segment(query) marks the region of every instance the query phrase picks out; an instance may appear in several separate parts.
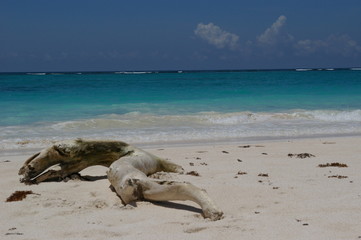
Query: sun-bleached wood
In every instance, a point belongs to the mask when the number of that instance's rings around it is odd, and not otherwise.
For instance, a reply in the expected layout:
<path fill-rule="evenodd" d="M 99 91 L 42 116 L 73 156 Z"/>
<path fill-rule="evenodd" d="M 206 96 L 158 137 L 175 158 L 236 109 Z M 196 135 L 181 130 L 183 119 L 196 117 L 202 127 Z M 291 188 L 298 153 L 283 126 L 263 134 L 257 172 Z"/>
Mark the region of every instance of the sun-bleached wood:
<path fill-rule="evenodd" d="M 165 181 L 153 179 L 147 176 L 159 172 L 170 172 L 183 173 L 182 167 L 167 160 L 158 157 L 145 151 L 120 141 L 86 140 L 78 139 L 73 141 L 60 142 L 35 154 L 26 161 L 19 171 L 19 175 L 23 175 L 20 181 L 26 184 L 37 184 L 44 181 L 60 181 L 72 175 L 77 174 L 82 170 L 91 166 L 98 165 L 109 167 L 107 172 L 108 178 L 117 193 L 125 204 L 139 200 L 161 201 L 176 200 L 189 200 L 195 202 L 201 206 L 204 217 L 213 220 L 218 220 L 222 218 L 223 213 L 210 198 L 205 190 L 199 188 L 187 182 Z"/>

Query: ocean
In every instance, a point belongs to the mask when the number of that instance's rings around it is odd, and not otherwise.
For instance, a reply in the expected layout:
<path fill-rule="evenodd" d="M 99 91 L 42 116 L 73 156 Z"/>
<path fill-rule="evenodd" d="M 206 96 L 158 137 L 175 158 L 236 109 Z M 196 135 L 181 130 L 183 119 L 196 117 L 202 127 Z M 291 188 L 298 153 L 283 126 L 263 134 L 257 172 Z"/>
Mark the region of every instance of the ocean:
<path fill-rule="evenodd" d="M 0 73 L 0 150 L 13 150 L 45 147 L 55 141 L 78 138 L 105 139 L 115 139 L 142 146 L 152 145 L 159 146 L 177 144 L 218 143 L 227 142 L 244 142 L 256 140 L 287 139 L 310 137 L 361 135 L 361 69 L 299 69 L 295 70 L 241 71 L 194 71 L 140 72 L 18 73 Z"/>

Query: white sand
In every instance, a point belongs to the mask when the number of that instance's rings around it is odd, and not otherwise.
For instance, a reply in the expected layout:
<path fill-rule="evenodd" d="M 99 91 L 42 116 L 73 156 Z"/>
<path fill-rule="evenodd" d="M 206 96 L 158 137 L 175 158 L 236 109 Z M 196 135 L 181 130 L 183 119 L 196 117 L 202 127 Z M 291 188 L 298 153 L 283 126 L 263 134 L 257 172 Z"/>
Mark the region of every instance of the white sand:
<path fill-rule="evenodd" d="M 192 202 L 167 202 L 161 203 L 137 202 L 135 206 L 123 206 L 120 199 L 109 188 L 109 181 L 105 178 L 91 182 L 79 181 L 42 183 L 38 185 L 27 186 L 19 182 L 18 170 L 28 156 L 0 156 L 1 186 L 1 195 L 0 210 L 1 214 L 0 239 L 165 239 L 169 240 L 186 239 L 306 239 L 361 239 L 361 137 L 350 138 L 312 139 L 278 142 L 252 143 L 249 148 L 240 148 L 246 144 L 164 148 L 164 149 L 147 149 L 156 155 L 167 158 L 183 166 L 187 172 L 196 170 L 201 176 L 169 174 L 173 179 L 190 182 L 205 189 L 226 214 L 223 220 L 213 222 L 202 218 L 200 208 Z M 18 202 L 4 202 L 15 190 L 31 190 L 36 193 Z M 92 167 L 82 172 L 83 175 L 105 176 L 106 167 Z M 302 159 L 288 157 L 288 153 L 312 153 L 315 157 Z M 349 166 L 345 168 L 330 167 L 321 168 L 317 165 L 334 162 L 344 163 Z M 341 179 L 328 177 L 333 175 L 348 176 Z M 237 175 L 239 171 L 248 173 L 243 175 Z M 268 173 L 268 177 L 257 176 Z"/>

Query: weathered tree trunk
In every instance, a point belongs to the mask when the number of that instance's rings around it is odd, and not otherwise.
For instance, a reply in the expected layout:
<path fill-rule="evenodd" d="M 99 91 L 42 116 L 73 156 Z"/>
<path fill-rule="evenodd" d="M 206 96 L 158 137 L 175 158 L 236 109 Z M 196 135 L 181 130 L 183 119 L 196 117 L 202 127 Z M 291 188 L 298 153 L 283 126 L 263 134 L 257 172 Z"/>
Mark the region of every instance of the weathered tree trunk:
<path fill-rule="evenodd" d="M 90 166 L 99 165 L 109 167 L 113 162 L 126 155 L 131 151 L 131 146 L 123 142 L 117 141 L 92 141 L 79 139 L 74 141 L 60 142 L 35 154 L 26 161 L 19 171 L 19 175 L 23 175 L 20 181 L 26 184 L 36 184 L 47 180 L 60 181 L 69 176 L 78 173 L 82 170 Z"/>
<path fill-rule="evenodd" d="M 222 218 L 223 212 L 215 205 L 206 192 L 206 191 L 186 182 L 164 181 L 148 178 L 147 175 L 160 171 L 174 171 L 175 164 L 157 158 L 141 150 L 137 149 L 133 153 L 114 162 L 110 167 L 107 173 L 108 174 L 108 178 L 114 188 L 125 204 L 139 200 L 163 201 L 174 200 L 189 200 L 195 202 L 201 206 L 205 218 L 209 218 L 212 220 L 218 220 Z M 163 166 L 163 169 L 158 168 L 158 166 Z"/>
<path fill-rule="evenodd" d="M 152 174 L 160 171 L 181 173 L 183 170 L 181 166 L 119 141 L 88 141 L 79 139 L 75 141 L 58 143 L 30 157 L 24 164 L 19 171 L 19 175 L 24 175 L 20 181 L 29 184 L 38 183 L 49 180 L 55 180 L 59 181 L 74 174 L 78 174 L 82 170 L 90 166 L 99 165 L 110 167 L 107 173 L 109 180 L 125 204 L 135 201 L 144 199 L 155 201 L 178 200 L 188 200 L 193 201 L 200 205 L 203 211 L 204 217 L 214 220 L 220 219 L 223 214 L 209 197 L 205 191 L 189 183 L 184 182 L 162 181 L 146 177 Z"/>

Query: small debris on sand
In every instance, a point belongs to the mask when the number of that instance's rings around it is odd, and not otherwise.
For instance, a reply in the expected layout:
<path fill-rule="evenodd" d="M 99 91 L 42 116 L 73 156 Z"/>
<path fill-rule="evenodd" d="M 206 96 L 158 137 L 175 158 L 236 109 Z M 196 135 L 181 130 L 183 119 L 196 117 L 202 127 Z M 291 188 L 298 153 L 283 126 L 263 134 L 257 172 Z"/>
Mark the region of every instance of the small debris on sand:
<path fill-rule="evenodd" d="M 245 146 L 237 146 L 240 148 L 250 148 L 252 146 L 248 145 L 243 145 Z"/>
<path fill-rule="evenodd" d="M 308 153 L 293 154 L 289 153 L 288 156 L 289 157 L 293 158 L 291 157 L 302 158 L 300 159 L 315 157 L 315 155 Z"/>
<path fill-rule="evenodd" d="M 259 174 L 258 175 L 258 176 L 263 177 L 268 177 L 270 176 L 266 173 L 261 173 Z"/>
<path fill-rule="evenodd" d="M 306 223 L 301 224 L 304 226 L 308 226 L 310 224 Z M 302 222 L 302 220 L 298 219 L 294 219 L 298 222 Z"/>
<path fill-rule="evenodd" d="M 344 167 L 348 167 L 347 164 L 335 162 L 336 163 L 329 163 L 323 164 L 319 164 L 318 167 L 341 167 L 339 168 Z"/>
<path fill-rule="evenodd" d="M 5 234 L 6 236 L 13 235 L 23 235 L 23 233 L 17 232 L 9 232 Z M 15 228 L 10 228 L 9 231 L 13 231 L 17 229 Z"/>
<path fill-rule="evenodd" d="M 23 233 L 8 233 L 4 234 L 8 236 L 9 235 L 23 235 Z"/>
<path fill-rule="evenodd" d="M 25 145 L 29 144 L 31 141 L 29 140 L 23 140 L 25 141 L 20 141 L 16 143 L 16 144 L 24 146 Z"/>
<path fill-rule="evenodd" d="M 222 151 L 222 153 L 228 154 L 230 153 L 226 151 Z"/>
<path fill-rule="evenodd" d="M 199 176 L 201 175 L 197 172 L 195 171 L 189 171 L 191 172 L 187 172 L 186 175 Z"/>
<path fill-rule="evenodd" d="M 247 172 L 239 171 L 238 171 L 237 175 L 243 175 L 247 174 Z"/>
<path fill-rule="evenodd" d="M 328 176 L 328 178 L 332 178 L 343 179 L 348 178 L 348 176 L 336 175 L 331 175 L 333 176 Z"/>

